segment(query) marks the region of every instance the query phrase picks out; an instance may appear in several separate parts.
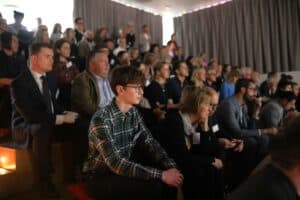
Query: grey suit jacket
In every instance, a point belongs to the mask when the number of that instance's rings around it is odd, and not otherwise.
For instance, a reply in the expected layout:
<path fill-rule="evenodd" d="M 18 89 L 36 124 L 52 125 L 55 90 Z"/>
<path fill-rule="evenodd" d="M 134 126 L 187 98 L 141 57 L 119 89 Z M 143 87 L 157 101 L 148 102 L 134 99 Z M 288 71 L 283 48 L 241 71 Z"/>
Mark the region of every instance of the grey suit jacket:
<path fill-rule="evenodd" d="M 241 138 L 248 137 L 259 136 L 259 130 L 257 129 L 251 129 L 249 125 L 249 120 L 247 106 L 243 104 L 243 112 L 245 119 L 245 123 L 242 123 L 241 108 L 241 107 L 235 96 L 231 96 L 220 104 L 217 110 L 216 115 L 220 125 L 221 130 L 229 137 L 234 138 Z"/>

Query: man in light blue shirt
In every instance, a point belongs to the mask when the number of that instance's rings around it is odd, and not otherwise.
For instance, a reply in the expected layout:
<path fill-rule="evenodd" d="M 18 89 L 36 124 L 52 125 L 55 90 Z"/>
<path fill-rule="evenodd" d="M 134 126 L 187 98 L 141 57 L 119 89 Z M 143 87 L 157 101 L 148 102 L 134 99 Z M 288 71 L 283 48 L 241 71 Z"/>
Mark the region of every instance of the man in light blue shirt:
<path fill-rule="evenodd" d="M 102 77 L 97 75 L 93 73 L 94 76 L 98 85 L 99 90 L 100 94 L 100 98 L 101 96 L 99 103 L 99 107 L 102 108 L 108 105 L 112 100 L 114 96 L 114 94 L 111 89 L 109 81 L 107 77 Z"/>
<path fill-rule="evenodd" d="M 91 53 L 88 62 L 89 63 L 87 69 L 75 78 L 72 86 L 71 95 L 71 108 L 80 114 L 80 116 L 85 118 L 89 121 L 94 113 L 101 108 L 104 107 L 110 103 L 114 96 L 112 91 L 107 77 L 109 72 L 109 68 L 108 57 L 106 53 L 101 51 L 96 51 Z"/>

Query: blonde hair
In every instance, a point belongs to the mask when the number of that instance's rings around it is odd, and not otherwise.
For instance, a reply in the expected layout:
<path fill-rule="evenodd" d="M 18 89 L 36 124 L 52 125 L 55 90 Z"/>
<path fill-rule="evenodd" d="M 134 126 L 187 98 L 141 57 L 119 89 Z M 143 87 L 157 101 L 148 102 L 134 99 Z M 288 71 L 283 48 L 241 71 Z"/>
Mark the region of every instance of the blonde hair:
<path fill-rule="evenodd" d="M 204 83 L 198 80 L 197 77 L 198 73 L 206 73 L 206 70 L 202 67 L 196 67 L 193 71 L 193 73 L 191 77 L 191 81 L 193 82 L 195 86 L 203 88 L 204 87 Z"/>
<path fill-rule="evenodd" d="M 194 86 L 186 86 L 183 90 L 179 105 L 179 109 L 180 109 L 182 113 L 191 113 L 198 114 L 203 103 L 210 103 L 211 99 L 211 96 L 206 92 L 202 88 Z"/>
<path fill-rule="evenodd" d="M 217 95 L 219 94 L 216 90 L 210 87 L 205 87 L 201 89 L 204 91 L 202 92 L 204 92 L 210 96 Z"/>

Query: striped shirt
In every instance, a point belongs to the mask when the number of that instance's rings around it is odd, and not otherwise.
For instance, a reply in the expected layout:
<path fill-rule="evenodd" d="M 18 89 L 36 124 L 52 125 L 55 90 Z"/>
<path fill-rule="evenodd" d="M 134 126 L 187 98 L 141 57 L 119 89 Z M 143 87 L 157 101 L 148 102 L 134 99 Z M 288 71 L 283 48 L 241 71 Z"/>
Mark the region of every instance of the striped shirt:
<path fill-rule="evenodd" d="M 118 175 L 143 179 L 147 180 L 150 179 L 161 179 L 162 169 L 159 169 L 141 165 L 131 160 L 134 148 L 137 144 L 142 147 L 152 159 L 155 163 L 159 163 L 163 169 L 167 169 L 176 167 L 175 162 L 169 158 L 166 152 L 152 136 L 148 129 L 145 126 L 142 118 L 137 109 L 133 107 L 126 113 L 122 113 L 119 109 L 114 99 L 111 104 L 96 112 L 92 118 L 89 130 L 89 149 L 88 158 L 84 165 L 84 172 L 89 172 L 96 171 L 99 169 L 106 169 Z"/>

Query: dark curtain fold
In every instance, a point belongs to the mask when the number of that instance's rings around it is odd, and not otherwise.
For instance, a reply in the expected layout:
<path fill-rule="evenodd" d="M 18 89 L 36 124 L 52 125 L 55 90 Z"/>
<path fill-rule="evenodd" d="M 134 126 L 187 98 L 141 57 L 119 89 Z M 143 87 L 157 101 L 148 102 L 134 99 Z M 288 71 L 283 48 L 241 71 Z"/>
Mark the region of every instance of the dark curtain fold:
<path fill-rule="evenodd" d="M 183 16 L 174 18 L 174 23 L 176 35 L 179 44 L 181 44 L 185 50 L 187 55 L 192 55 L 197 56 L 202 52 L 206 52 L 209 58 L 217 58 L 221 64 L 231 64 L 235 66 L 250 66 L 261 72 L 300 70 L 300 0 L 233 0 L 222 5 L 183 15 Z"/>
<path fill-rule="evenodd" d="M 103 26 L 108 27 L 110 33 L 113 37 L 117 36 L 119 29 L 123 27 L 130 21 L 134 22 L 136 38 L 136 47 L 139 42 L 139 35 L 141 32 L 141 28 L 144 24 L 148 25 L 150 29 L 150 33 L 152 37 L 152 42 L 155 43 L 162 44 L 162 16 L 156 15 L 137 9 L 133 8 L 114 2 L 110 0 L 74 0 L 74 10 L 73 14 L 74 18 L 78 17 L 82 17 L 84 20 L 86 29 L 95 30 Z"/>

